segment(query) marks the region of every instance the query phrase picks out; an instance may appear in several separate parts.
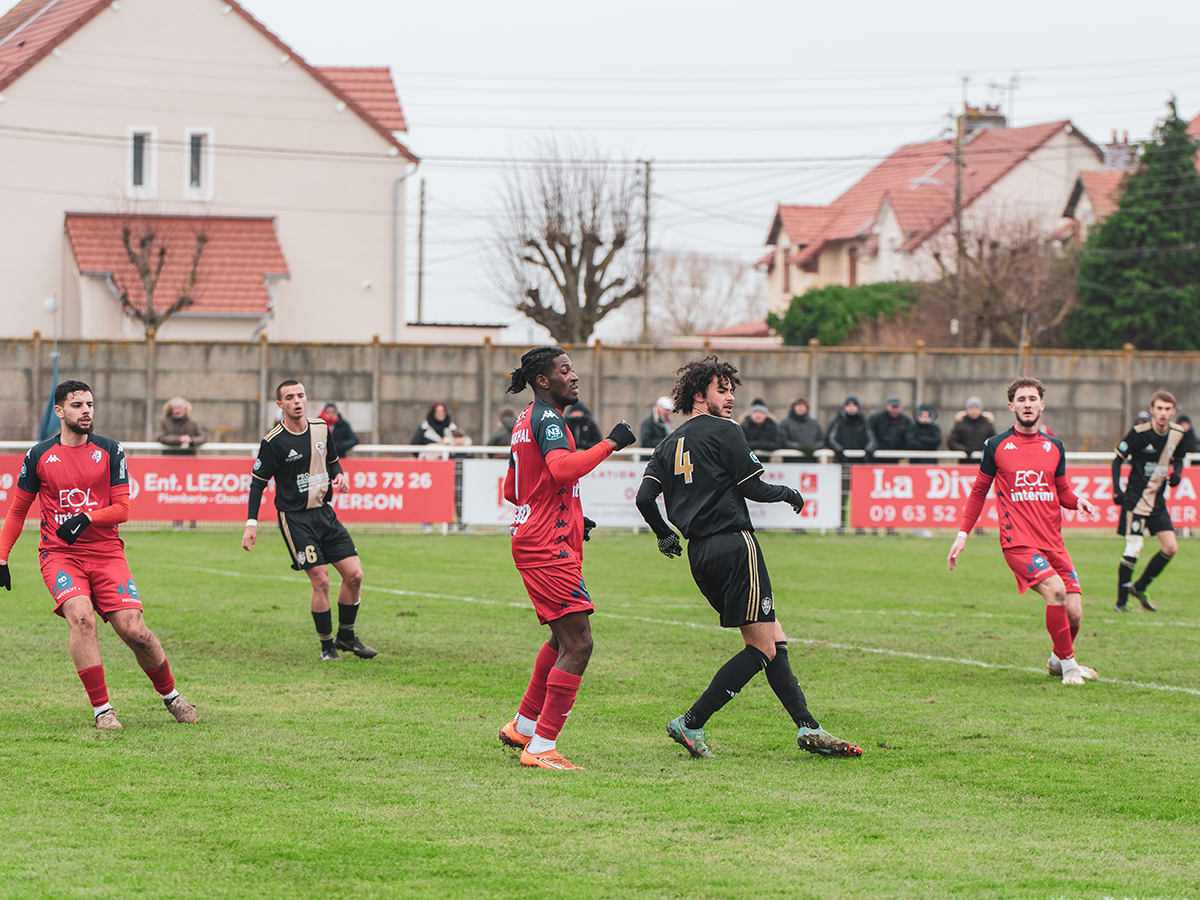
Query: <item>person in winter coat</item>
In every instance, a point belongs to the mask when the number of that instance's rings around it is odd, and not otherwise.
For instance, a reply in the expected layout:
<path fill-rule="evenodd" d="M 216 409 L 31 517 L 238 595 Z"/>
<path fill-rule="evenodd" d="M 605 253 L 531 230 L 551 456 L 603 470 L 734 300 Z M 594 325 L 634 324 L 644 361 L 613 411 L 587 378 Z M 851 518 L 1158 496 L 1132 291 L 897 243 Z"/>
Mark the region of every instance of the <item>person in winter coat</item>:
<path fill-rule="evenodd" d="M 942 436 L 941 428 L 936 423 L 937 411 L 930 403 L 920 403 L 915 410 L 915 419 L 909 426 L 905 435 L 904 450 L 937 450 L 941 444 Z M 912 464 L 933 465 L 937 463 L 936 458 L 909 458 Z"/>
<path fill-rule="evenodd" d="M 806 396 L 800 395 L 792 400 L 788 415 L 779 424 L 779 435 L 783 448 L 801 451 L 810 455 L 824 443 L 824 432 L 817 420 L 809 414 L 809 401 Z"/>
<path fill-rule="evenodd" d="M 845 450 L 864 450 L 866 454 L 865 460 L 871 460 L 877 447 L 877 442 L 868 425 L 866 417 L 862 413 L 857 397 L 852 395 L 846 398 L 842 410 L 831 423 L 826 433 L 826 446 L 834 451 L 837 461 L 854 463 L 864 461 L 863 457 L 848 459 L 843 455 Z"/>
<path fill-rule="evenodd" d="M 903 412 L 902 400 L 899 396 L 894 395 L 887 398 L 884 410 L 874 413 L 868 420 L 868 425 L 878 445 L 878 449 L 893 450 L 905 450 L 905 436 L 913 423 Z"/>
<path fill-rule="evenodd" d="M 1184 432 L 1184 436 L 1181 440 L 1181 445 L 1184 453 L 1196 453 L 1200 452 L 1200 443 L 1194 430 L 1192 421 L 1189 415 L 1184 414 L 1176 417 L 1176 423 L 1180 425 Z"/>
<path fill-rule="evenodd" d="M 659 397 L 650 414 L 641 422 L 639 430 L 639 445 L 643 447 L 656 447 L 659 442 L 666 437 L 669 432 L 673 402 L 668 396 Z"/>
<path fill-rule="evenodd" d="M 512 433 L 517 417 L 517 411 L 512 405 L 504 405 L 498 412 L 498 424 L 489 437 L 487 442 L 488 446 L 510 446 Z"/>
<path fill-rule="evenodd" d="M 770 453 L 782 448 L 782 442 L 779 436 L 777 423 L 771 416 L 764 400 L 760 398 L 754 398 L 749 415 L 742 421 L 741 426 L 746 437 L 748 443 L 752 450 Z"/>
<path fill-rule="evenodd" d="M 971 397 L 967 401 L 965 410 L 956 414 L 955 423 L 947 439 L 947 449 L 970 453 L 981 453 L 986 440 L 996 434 L 993 415 L 983 411 L 981 398 Z"/>
<path fill-rule="evenodd" d="M 182 397 L 174 397 L 163 405 L 163 417 L 159 424 L 156 441 L 170 447 L 173 452 L 181 453 L 194 453 L 195 449 L 207 441 L 207 435 L 203 428 L 191 418 L 192 404 Z"/>
<path fill-rule="evenodd" d="M 411 443 L 415 445 L 438 444 L 450 444 L 450 429 L 452 424 L 446 403 L 438 401 L 432 404 L 425 418 L 415 432 Z"/>
<path fill-rule="evenodd" d="M 596 422 L 591 418 L 589 409 L 582 401 L 578 401 L 570 407 L 565 419 L 568 428 L 574 437 L 577 450 L 586 450 L 599 443 L 604 439 Z"/>
<path fill-rule="evenodd" d="M 350 423 L 345 418 L 340 416 L 338 409 L 334 403 L 328 403 L 323 407 L 320 417 L 328 426 L 334 441 L 340 457 L 344 458 L 354 446 L 360 443 L 356 433 Z"/>

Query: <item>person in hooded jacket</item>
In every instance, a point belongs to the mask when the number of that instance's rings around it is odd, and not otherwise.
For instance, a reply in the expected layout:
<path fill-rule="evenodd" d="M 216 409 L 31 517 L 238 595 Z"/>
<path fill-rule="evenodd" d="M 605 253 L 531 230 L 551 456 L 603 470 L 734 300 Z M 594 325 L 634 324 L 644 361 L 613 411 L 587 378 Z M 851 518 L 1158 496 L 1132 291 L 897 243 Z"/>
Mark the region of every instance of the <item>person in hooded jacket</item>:
<path fill-rule="evenodd" d="M 352 448 L 361 442 L 352 426 L 345 417 L 341 415 L 335 403 L 326 403 L 319 416 L 326 423 L 337 448 L 339 457 L 345 458 Z"/>
<path fill-rule="evenodd" d="M 955 423 L 947 439 L 947 449 L 956 450 L 969 454 L 982 453 L 985 441 L 996 434 L 993 415 L 983 410 L 982 400 L 978 397 L 972 397 L 967 400 L 964 410 L 956 414 Z"/>
<path fill-rule="evenodd" d="M 913 421 L 903 413 L 903 402 L 897 394 L 886 398 L 885 409 L 872 414 L 868 420 L 868 426 L 881 450 L 905 450 L 905 436 Z"/>
<path fill-rule="evenodd" d="M 517 411 L 512 405 L 504 405 L 498 412 L 499 423 L 488 438 L 487 445 L 510 447 L 512 433 L 517 417 Z"/>
<path fill-rule="evenodd" d="M 750 412 L 743 420 L 741 425 L 747 441 L 752 450 L 767 453 L 772 453 L 782 447 L 782 441 L 778 433 L 778 426 L 776 422 L 771 416 L 764 400 L 760 398 L 754 398 Z"/>
<path fill-rule="evenodd" d="M 575 440 L 576 450 L 586 450 L 601 442 L 604 438 L 597 423 L 591 418 L 589 409 L 583 401 L 576 401 L 568 410 L 565 421 Z"/>
<path fill-rule="evenodd" d="M 921 403 L 916 407 L 914 420 L 910 423 L 905 435 L 904 450 L 937 450 L 941 444 L 942 436 L 941 428 L 936 424 L 937 414 L 936 410 L 930 403 Z M 910 458 L 909 462 L 913 464 L 934 465 L 938 462 L 936 458 Z"/>
<path fill-rule="evenodd" d="M 809 414 L 810 405 L 807 396 L 799 395 L 792 400 L 788 414 L 779 424 L 779 436 L 784 448 L 802 451 L 810 455 L 824 443 L 824 431 L 815 418 Z"/>
<path fill-rule="evenodd" d="M 867 419 L 862 413 L 857 396 L 852 395 L 846 398 L 842 410 L 831 423 L 826 433 L 826 446 L 834 450 L 837 462 L 855 463 L 864 461 L 863 457 L 848 459 L 843 455 L 845 450 L 864 450 L 866 454 L 865 460 L 872 459 L 878 444 L 868 425 Z"/>

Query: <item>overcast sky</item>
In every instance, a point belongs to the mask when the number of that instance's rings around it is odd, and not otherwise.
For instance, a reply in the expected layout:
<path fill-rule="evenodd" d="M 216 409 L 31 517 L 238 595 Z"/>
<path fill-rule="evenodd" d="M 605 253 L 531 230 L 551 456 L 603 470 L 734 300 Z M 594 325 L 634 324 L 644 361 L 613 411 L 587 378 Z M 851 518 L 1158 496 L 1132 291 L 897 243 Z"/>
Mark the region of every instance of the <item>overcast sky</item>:
<path fill-rule="evenodd" d="M 416 177 L 427 181 L 425 319 L 444 321 L 513 321 L 515 315 L 498 304 L 485 263 L 488 236 L 500 199 L 506 157 L 527 155 L 539 137 L 590 142 L 614 158 L 653 159 L 652 245 L 656 251 L 695 252 L 752 261 L 760 257 L 775 203 L 829 203 L 877 160 L 900 145 L 937 138 L 962 106 L 964 76 L 970 103 L 999 102 L 1016 126 L 1068 118 L 1099 144 L 1115 129 L 1146 137 L 1174 93 L 1185 119 L 1200 113 L 1200 4 L 1193 0 L 1152 0 L 1138 4 L 1108 0 L 1013 0 L 1003 3 L 860 0 L 856 3 L 611 1 L 601 4 L 562 2 L 401 2 L 382 0 L 247 0 L 247 8 L 312 64 L 391 66 L 410 128 L 407 143 L 424 160 Z M 409 319 L 415 318 L 416 184 L 409 191 Z M 529 327 L 510 329 L 510 340 L 531 340 Z M 451 162 L 456 155 L 497 161 L 482 163 Z"/>

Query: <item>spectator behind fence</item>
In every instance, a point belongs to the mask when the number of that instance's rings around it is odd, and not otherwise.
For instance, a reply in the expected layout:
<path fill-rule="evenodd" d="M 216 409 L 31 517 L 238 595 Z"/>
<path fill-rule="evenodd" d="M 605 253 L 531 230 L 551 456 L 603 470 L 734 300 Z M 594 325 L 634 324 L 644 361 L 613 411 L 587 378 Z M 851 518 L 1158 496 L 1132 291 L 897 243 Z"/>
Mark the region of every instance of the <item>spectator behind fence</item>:
<path fill-rule="evenodd" d="M 576 401 L 568 410 L 565 421 L 575 440 L 576 450 L 586 450 L 599 443 L 604 439 L 597 424 L 590 416 L 590 411 L 584 402 Z"/>
<path fill-rule="evenodd" d="M 903 405 L 900 396 L 894 395 L 887 398 L 884 410 L 874 413 L 868 420 L 868 426 L 878 445 L 877 450 L 904 450 L 906 434 L 913 423 L 903 412 Z"/>
<path fill-rule="evenodd" d="M 192 453 L 208 440 L 205 430 L 191 418 L 192 404 L 182 397 L 174 397 L 163 405 L 163 417 L 160 422 L 156 440 L 173 449 L 167 452 Z"/>
<path fill-rule="evenodd" d="M 361 442 L 349 421 L 340 415 L 337 406 L 333 403 L 328 403 L 323 407 L 320 417 L 327 425 L 340 457 L 345 458 L 352 448 Z"/>
<path fill-rule="evenodd" d="M 639 434 L 640 438 L 639 445 L 643 447 L 655 447 L 669 434 L 673 402 L 670 397 L 662 396 L 656 402 L 650 414 L 640 423 Z"/>
<path fill-rule="evenodd" d="M 754 398 L 749 414 L 743 419 L 741 426 L 751 450 L 772 453 L 783 446 L 778 431 L 778 426 L 774 418 L 770 416 L 769 410 L 762 398 Z"/>
<path fill-rule="evenodd" d="M 871 460 L 878 445 L 861 410 L 857 396 L 852 395 L 846 398 L 842 410 L 831 423 L 826 434 L 826 445 L 835 452 L 835 456 L 838 462 L 863 462 L 862 456 L 848 459 L 843 455 L 845 450 L 863 450 L 866 454 L 866 460 Z"/>
<path fill-rule="evenodd" d="M 993 413 L 983 411 L 981 398 L 971 397 L 967 400 L 965 410 L 956 413 L 954 425 L 947 439 L 947 449 L 961 451 L 969 454 L 981 453 L 986 440 L 996 434 Z"/>
<path fill-rule="evenodd" d="M 512 405 L 504 405 L 498 412 L 498 424 L 489 437 L 487 442 L 488 446 L 510 446 L 512 433 L 517 417 L 517 411 Z"/>
<path fill-rule="evenodd" d="M 448 445 L 450 441 L 452 424 L 446 403 L 438 401 L 432 404 L 425 418 L 414 434 L 411 443 L 415 445 L 425 445 L 429 444 Z M 440 458 L 440 454 L 419 455 L 423 458 Z"/>
<path fill-rule="evenodd" d="M 937 411 L 930 403 L 921 403 L 916 407 L 914 421 L 910 423 L 905 435 L 904 450 L 937 450 L 941 444 L 942 436 L 941 428 L 936 423 Z M 909 458 L 911 464 L 934 465 L 938 462 L 936 458 Z"/>
<path fill-rule="evenodd" d="M 801 451 L 810 455 L 824 444 L 824 432 L 814 416 L 809 414 L 810 405 L 807 396 L 799 395 L 792 400 L 788 415 L 780 422 L 778 427 L 780 440 L 783 448 Z"/>
<path fill-rule="evenodd" d="M 1184 453 L 1200 453 L 1200 440 L 1197 439 L 1190 416 L 1184 414 L 1176 417 L 1176 423 L 1180 426 L 1184 433 L 1181 441 L 1181 445 Z"/>

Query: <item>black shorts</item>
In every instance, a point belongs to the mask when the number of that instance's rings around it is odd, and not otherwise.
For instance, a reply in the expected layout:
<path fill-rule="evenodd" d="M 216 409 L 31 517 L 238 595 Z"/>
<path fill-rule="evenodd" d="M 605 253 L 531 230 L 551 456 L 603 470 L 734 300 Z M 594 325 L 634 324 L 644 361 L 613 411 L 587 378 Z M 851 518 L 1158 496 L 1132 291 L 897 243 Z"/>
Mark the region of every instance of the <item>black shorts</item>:
<path fill-rule="evenodd" d="M 1164 505 L 1156 505 L 1153 511 L 1146 519 L 1145 534 L 1154 535 L 1160 532 L 1175 530 L 1168 511 Z M 1123 509 L 1117 524 L 1117 534 L 1123 536 L 1127 534 L 1128 523 L 1132 520 L 1133 513 L 1131 509 Z"/>
<path fill-rule="evenodd" d="M 357 555 L 357 550 L 350 535 L 337 517 L 332 507 L 327 504 L 317 508 L 295 512 L 278 512 L 279 526 L 289 552 L 294 570 L 305 570 L 319 565 L 332 564 Z"/>
<path fill-rule="evenodd" d="M 739 531 L 688 541 L 688 556 L 693 578 L 710 605 L 719 613 L 721 627 L 731 628 L 754 623 L 775 621 L 774 605 L 770 580 L 757 540 L 751 532 Z"/>

